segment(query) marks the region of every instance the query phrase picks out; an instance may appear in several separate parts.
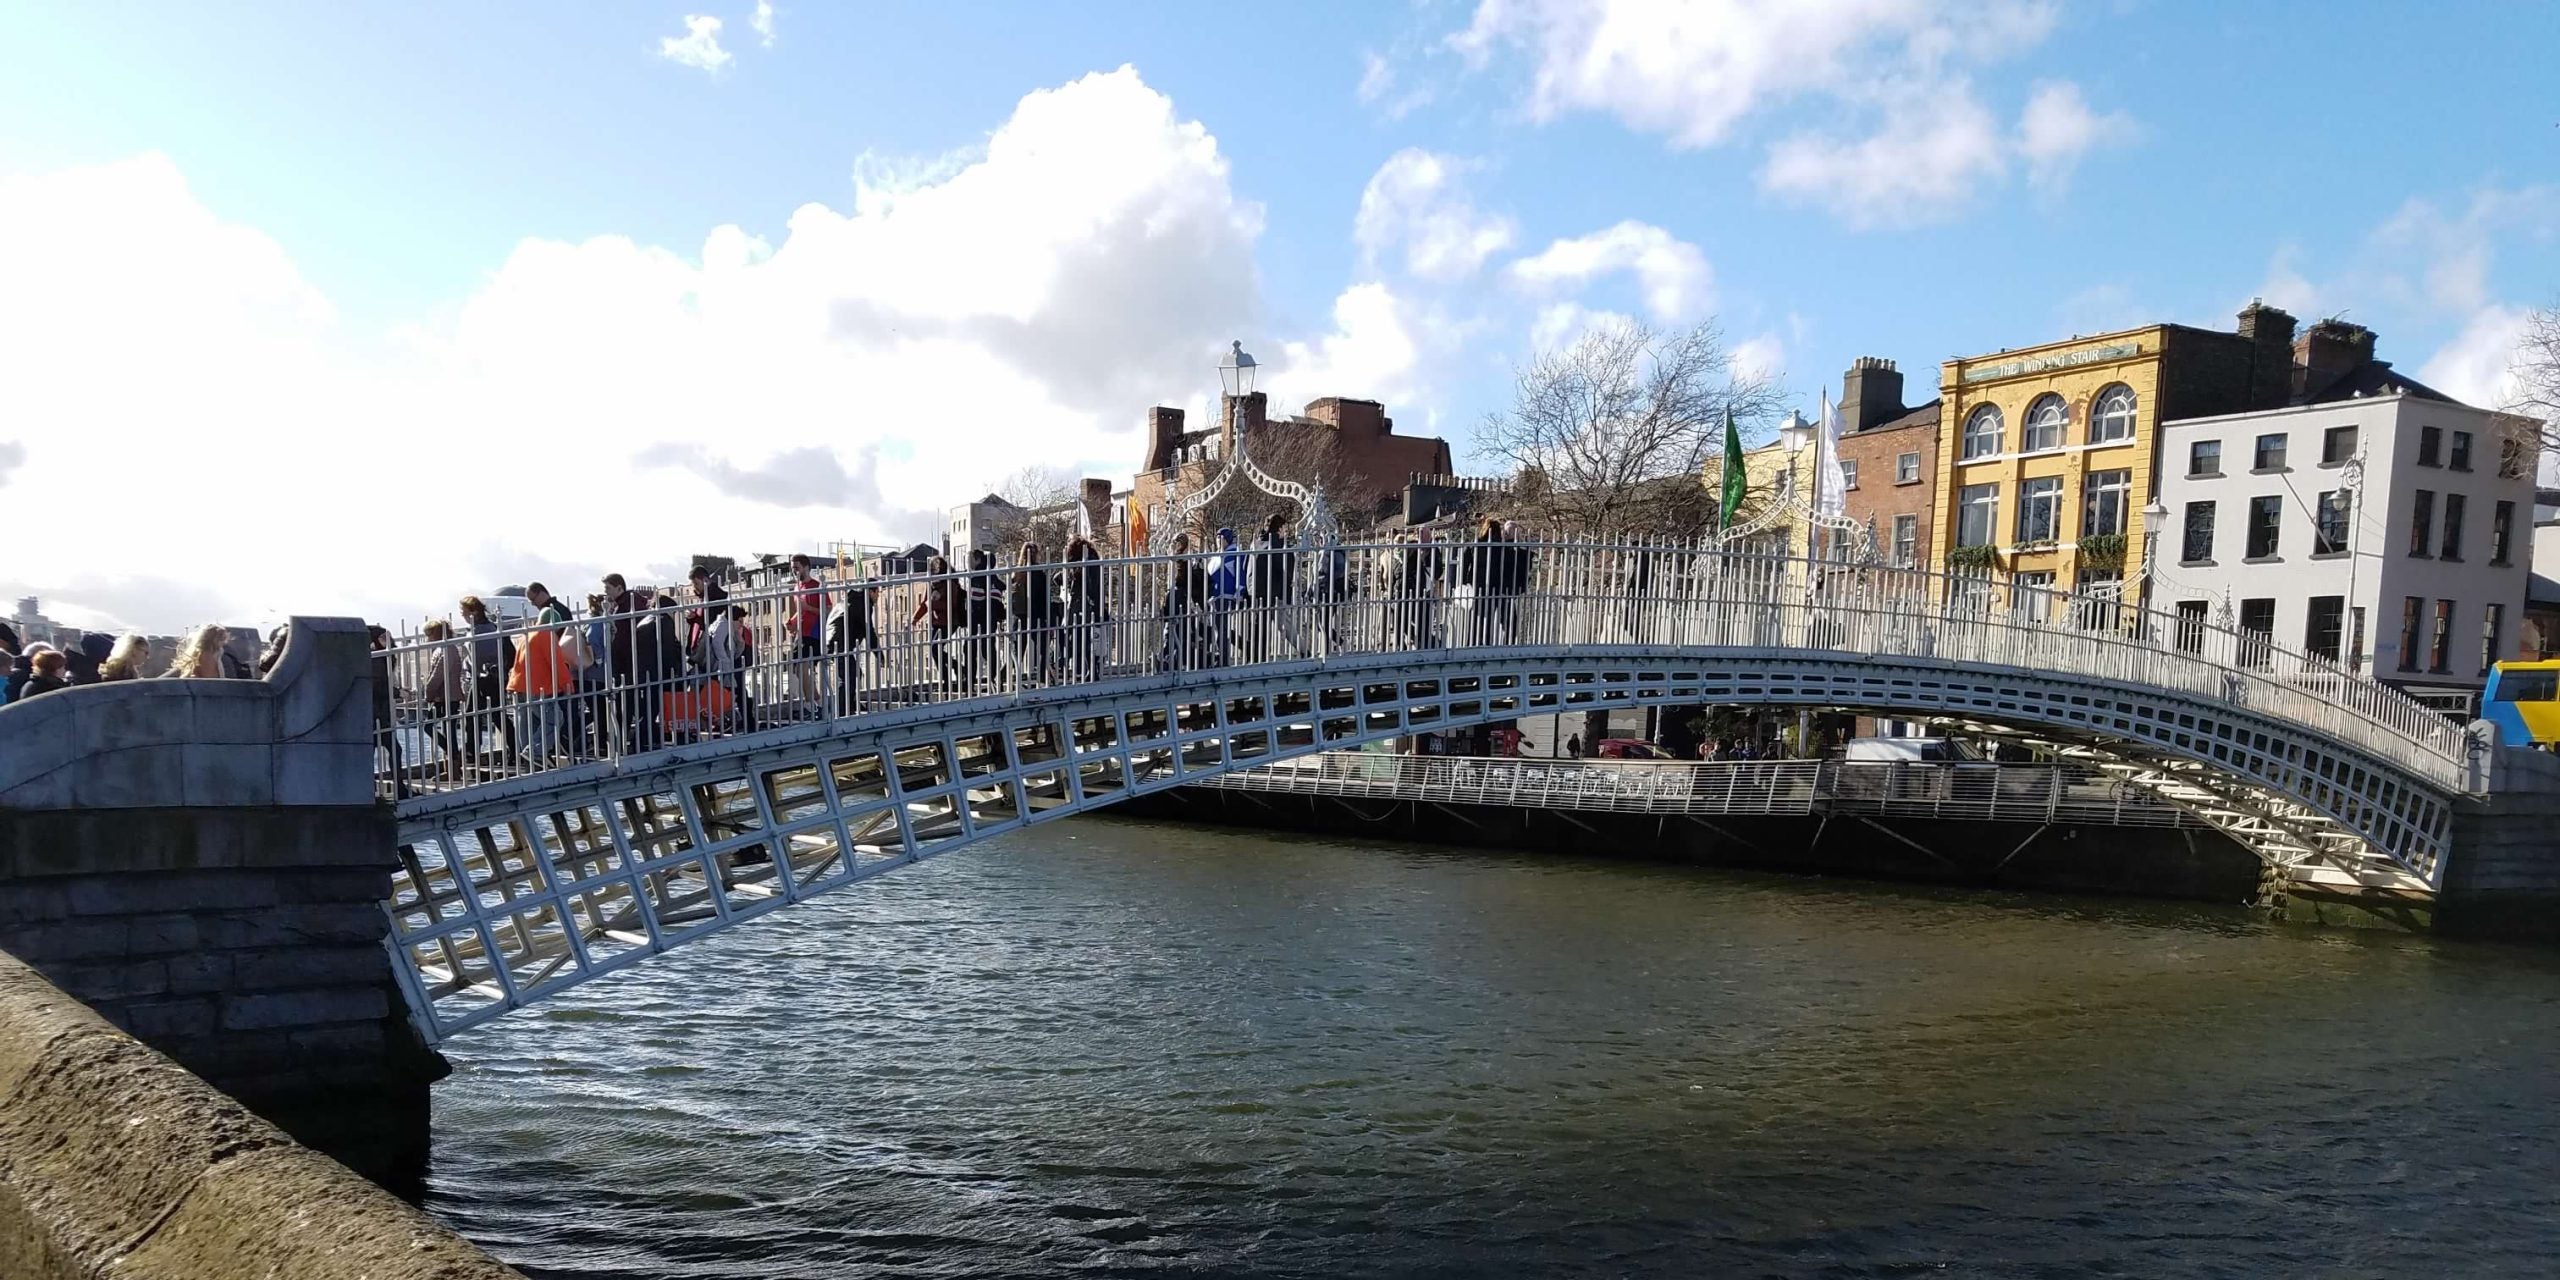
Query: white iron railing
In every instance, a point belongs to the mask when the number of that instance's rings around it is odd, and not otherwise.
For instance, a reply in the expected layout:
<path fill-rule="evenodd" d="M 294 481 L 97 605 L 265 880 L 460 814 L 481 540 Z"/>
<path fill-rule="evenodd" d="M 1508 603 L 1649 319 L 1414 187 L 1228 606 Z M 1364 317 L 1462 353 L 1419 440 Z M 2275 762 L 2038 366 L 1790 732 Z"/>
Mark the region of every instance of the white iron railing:
<path fill-rule="evenodd" d="M 2207 823 L 2149 789 L 2084 767 L 2066 765 L 1809 760 L 1715 761 L 1638 761 L 1416 756 L 1373 752 L 1334 752 L 1299 760 L 1236 770 L 1196 784 L 1225 790 L 1344 798 L 1646 814 L 1780 815 L 1825 813 L 2116 826 L 2203 827 Z"/>
<path fill-rule="evenodd" d="M 2099 599 L 2000 587 L 1984 579 L 1657 542 L 1608 545 L 1462 542 L 1248 550 L 1003 566 L 693 600 L 636 594 L 569 621 L 438 639 L 402 637 L 376 657 L 395 694 L 379 762 L 385 796 L 403 798 L 655 751 L 670 745 L 905 707 L 1067 688 L 1113 678 L 1450 649 L 1573 649 L 1815 651 L 2074 674 L 2130 691 L 2152 690 L 2240 706 L 2394 761 L 2422 780 L 2458 792 L 2467 786 L 2463 731 L 2401 693 L 2321 658 L 2277 648 L 2267 636 Z"/>

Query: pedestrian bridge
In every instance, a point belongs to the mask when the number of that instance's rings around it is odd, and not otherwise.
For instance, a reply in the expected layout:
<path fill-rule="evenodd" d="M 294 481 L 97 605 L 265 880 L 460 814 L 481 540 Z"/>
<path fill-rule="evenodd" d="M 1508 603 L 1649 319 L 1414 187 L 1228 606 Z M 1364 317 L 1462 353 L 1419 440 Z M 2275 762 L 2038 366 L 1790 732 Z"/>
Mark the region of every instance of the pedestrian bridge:
<path fill-rule="evenodd" d="M 2454 799 L 2484 789 L 2486 744 L 2386 686 L 2255 634 L 1974 579 L 1692 547 L 1466 543 L 1337 548 L 1098 561 L 832 586 L 822 609 L 791 587 L 697 603 L 634 607 L 572 624 L 595 663 L 557 694 L 492 691 L 469 641 L 400 640 L 377 660 L 396 692 L 380 781 L 399 818 L 391 945 L 421 1032 L 429 1042 L 772 910 L 1024 826 L 1101 808 L 1129 796 L 1378 741 L 1533 716 L 1645 706 L 1828 709 L 1957 722 L 2006 735 L 2185 810 L 2297 880 L 2430 890 L 2441 884 Z M 518 636 L 535 655 L 551 650 L 539 628 Z M 797 637 L 814 621 L 829 643 L 803 648 Z"/>

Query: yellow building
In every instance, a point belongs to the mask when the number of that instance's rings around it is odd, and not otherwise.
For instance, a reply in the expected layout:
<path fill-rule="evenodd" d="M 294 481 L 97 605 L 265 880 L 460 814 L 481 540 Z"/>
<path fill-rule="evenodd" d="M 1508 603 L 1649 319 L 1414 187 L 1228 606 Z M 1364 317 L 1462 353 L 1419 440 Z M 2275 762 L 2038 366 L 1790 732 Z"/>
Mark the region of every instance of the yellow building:
<path fill-rule="evenodd" d="M 2146 532 L 2144 510 L 2156 493 L 2156 424 L 2163 420 L 2280 406 L 2290 392 L 2294 317 L 2253 302 L 2234 333 L 2163 324 L 1949 361 L 1943 365 L 1933 546 L 1941 569 L 1988 575 L 2026 593 L 2012 598 L 2025 603 L 2038 591 L 2104 591 L 2141 574 Z"/>

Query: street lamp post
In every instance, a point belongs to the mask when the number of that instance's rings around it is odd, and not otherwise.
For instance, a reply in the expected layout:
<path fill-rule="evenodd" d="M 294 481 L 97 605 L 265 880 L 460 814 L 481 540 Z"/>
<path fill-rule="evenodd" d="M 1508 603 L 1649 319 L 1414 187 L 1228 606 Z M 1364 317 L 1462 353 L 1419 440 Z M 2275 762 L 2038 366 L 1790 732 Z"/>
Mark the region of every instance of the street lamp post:
<path fill-rule="evenodd" d="M 2145 532 L 2143 546 L 2141 599 L 2139 603 L 2141 618 L 2138 634 L 2148 639 L 2151 628 L 2150 620 L 2157 560 L 2157 546 L 2162 525 L 2169 519 L 2170 511 L 2165 503 L 2156 495 L 2143 510 Z"/>

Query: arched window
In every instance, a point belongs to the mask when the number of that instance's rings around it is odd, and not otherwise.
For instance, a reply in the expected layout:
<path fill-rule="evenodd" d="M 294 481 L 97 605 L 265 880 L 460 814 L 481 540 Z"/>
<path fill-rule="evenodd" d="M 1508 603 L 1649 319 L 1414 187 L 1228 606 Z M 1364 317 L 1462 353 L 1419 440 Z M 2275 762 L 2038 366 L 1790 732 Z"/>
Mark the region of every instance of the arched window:
<path fill-rule="evenodd" d="M 1997 454 L 2001 451 L 2004 426 L 1998 406 L 1985 404 L 1975 409 L 1966 419 L 1961 445 L 1961 457 L 1968 460 Z"/>
<path fill-rule="evenodd" d="M 2135 393 L 2124 384 L 2114 384 L 2103 390 L 2094 401 L 2088 442 L 2092 444 L 2127 441 L 2134 437 L 2137 403 Z"/>
<path fill-rule="evenodd" d="M 2064 445 L 2067 412 L 2060 395 L 2046 394 L 2032 403 L 2025 418 L 2021 452 L 2031 452 L 2058 449 Z"/>

